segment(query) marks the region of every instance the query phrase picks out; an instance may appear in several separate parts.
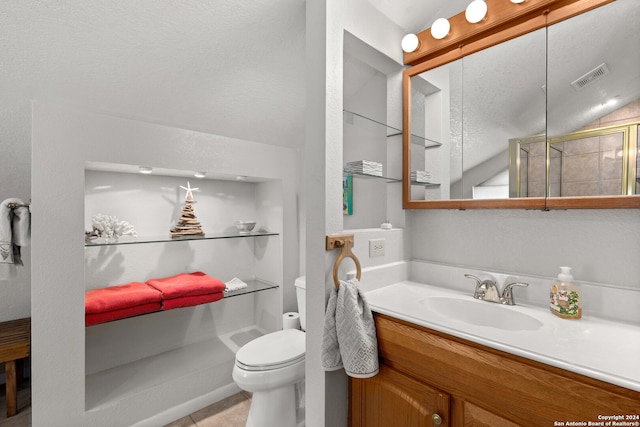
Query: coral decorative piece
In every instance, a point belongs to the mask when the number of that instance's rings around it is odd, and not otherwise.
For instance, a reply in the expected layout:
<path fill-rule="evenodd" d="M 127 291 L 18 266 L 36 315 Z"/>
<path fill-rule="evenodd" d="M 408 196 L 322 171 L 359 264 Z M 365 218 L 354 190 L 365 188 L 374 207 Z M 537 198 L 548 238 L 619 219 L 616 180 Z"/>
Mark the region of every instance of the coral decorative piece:
<path fill-rule="evenodd" d="M 92 230 L 85 233 L 85 240 L 87 243 L 99 238 L 104 239 L 105 243 L 109 243 L 117 241 L 120 236 L 129 235 L 133 237 L 137 237 L 137 233 L 132 225 L 126 221 L 118 220 L 115 216 L 111 216 L 102 214 L 97 214 L 92 217 Z"/>

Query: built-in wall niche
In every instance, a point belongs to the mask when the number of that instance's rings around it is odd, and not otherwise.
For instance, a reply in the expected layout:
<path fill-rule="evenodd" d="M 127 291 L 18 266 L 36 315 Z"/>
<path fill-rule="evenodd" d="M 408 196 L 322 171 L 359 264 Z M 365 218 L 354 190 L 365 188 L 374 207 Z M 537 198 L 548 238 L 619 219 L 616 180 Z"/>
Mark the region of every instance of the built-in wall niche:
<path fill-rule="evenodd" d="M 345 229 L 378 228 L 389 219 L 397 228 L 404 225 L 404 214 L 401 208 L 401 115 L 400 95 L 397 90 L 401 82 L 401 67 L 381 52 L 349 33 L 345 31 L 344 44 L 343 81 L 343 150 L 344 184 L 350 185 L 350 190 L 345 192 L 343 225 Z M 397 100 L 393 98 L 397 92 Z"/>
<path fill-rule="evenodd" d="M 206 173 L 204 178 L 195 178 L 192 172 L 151 167 L 153 173 L 140 173 L 138 166 L 88 163 L 85 168 L 84 222 L 87 232 L 92 229 L 92 217 L 97 214 L 114 216 L 131 224 L 138 237 L 124 236 L 108 243 L 98 238 L 85 243 L 85 290 L 169 276 L 184 272 L 201 271 L 224 282 L 237 277 L 249 284 L 246 292 L 226 294 L 222 300 L 206 304 L 152 313 L 87 327 L 85 331 L 85 411 L 103 411 L 117 403 L 127 409 L 129 398 L 164 394 L 180 386 L 187 390 L 186 401 L 234 386 L 231 376 L 236 350 L 250 340 L 280 327 L 282 308 L 282 253 L 281 236 L 283 224 L 282 180 Z M 191 188 L 194 213 L 201 225 L 204 236 L 172 238 L 169 231 L 181 215 L 187 192 L 183 187 Z M 237 220 L 257 222 L 251 234 L 240 234 L 233 223 Z"/>
<path fill-rule="evenodd" d="M 85 228 L 90 231 L 92 215 L 101 214 L 115 216 L 132 224 L 141 240 L 152 238 L 170 238 L 169 230 L 179 218 L 186 199 L 187 187 L 192 189 L 194 212 L 206 236 L 236 232 L 234 221 L 257 221 L 254 230 L 279 232 L 282 228 L 281 180 L 270 180 L 257 177 L 215 174 L 205 171 L 205 178 L 196 178 L 193 171 L 165 169 L 146 166 L 153 171 L 149 174 L 139 173 L 139 166 L 89 163 L 85 171 Z"/>

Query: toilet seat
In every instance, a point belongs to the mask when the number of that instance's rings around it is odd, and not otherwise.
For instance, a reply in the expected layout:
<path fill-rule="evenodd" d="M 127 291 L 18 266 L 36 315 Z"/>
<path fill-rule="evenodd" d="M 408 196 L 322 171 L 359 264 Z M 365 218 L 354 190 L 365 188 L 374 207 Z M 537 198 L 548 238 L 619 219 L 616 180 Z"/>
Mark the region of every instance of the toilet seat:
<path fill-rule="evenodd" d="M 240 368 L 249 371 L 263 371 L 281 368 L 289 366 L 305 360 L 305 333 L 296 329 L 288 329 L 267 334 L 248 343 L 238 350 L 236 357 L 236 365 Z"/>

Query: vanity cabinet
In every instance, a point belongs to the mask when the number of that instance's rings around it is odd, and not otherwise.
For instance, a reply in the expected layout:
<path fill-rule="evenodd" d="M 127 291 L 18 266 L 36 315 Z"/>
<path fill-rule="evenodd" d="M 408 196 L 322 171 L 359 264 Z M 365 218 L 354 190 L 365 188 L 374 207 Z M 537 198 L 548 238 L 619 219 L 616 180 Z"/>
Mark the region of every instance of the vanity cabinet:
<path fill-rule="evenodd" d="M 560 426 L 572 421 L 588 423 L 600 422 L 603 415 L 619 415 L 626 421 L 640 414 L 640 392 L 624 388 L 470 342 L 384 315 L 375 314 L 381 368 L 379 376 L 368 379 L 350 379 L 350 426 L 376 426 L 376 417 L 398 417 L 406 410 L 405 418 L 390 418 L 407 422 L 393 422 L 385 425 L 419 426 L 426 425 L 461 426 Z M 436 412 L 441 417 L 441 424 L 426 415 Z"/>
<path fill-rule="evenodd" d="M 351 400 L 351 425 L 364 427 L 409 426 L 430 426 L 436 424 L 440 418 L 442 425 L 446 426 L 448 417 L 450 400 L 449 395 L 400 372 L 382 363 L 379 374 L 369 379 L 352 378 L 350 386 Z"/>

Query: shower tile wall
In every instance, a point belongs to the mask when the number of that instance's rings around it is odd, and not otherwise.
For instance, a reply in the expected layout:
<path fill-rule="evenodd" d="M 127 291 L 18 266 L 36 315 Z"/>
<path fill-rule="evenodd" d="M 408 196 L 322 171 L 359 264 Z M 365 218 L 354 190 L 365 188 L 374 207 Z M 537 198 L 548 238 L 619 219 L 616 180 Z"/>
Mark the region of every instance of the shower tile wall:
<path fill-rule="evenodd" d="M 621 194 L 622 143 L 622 134 L 612 134 L 599 137 L 593 137 L 553 144 L 550 154 L 549 188 L 551 196 L 580 196 L 617 195 Z M 526 194 L 530 197 L 544 197 L 545 177 L 545 161 L 544 142 L 528 144 L 526 164 L 521 181 L 521 194 Z M 589 129 L 640 121 L 640 100 L 637 100 L 587 125 L 582 129 Z"/>
<path fill-rule="evenodd" d="M 562 169 L 561 196 L 580 196 L 617 195 L 621 194 L 622 142 L 622 134 L 613 134 L 599 137 L 591 137 L 552 145 L 563 152 L 562 161 Z"/>

